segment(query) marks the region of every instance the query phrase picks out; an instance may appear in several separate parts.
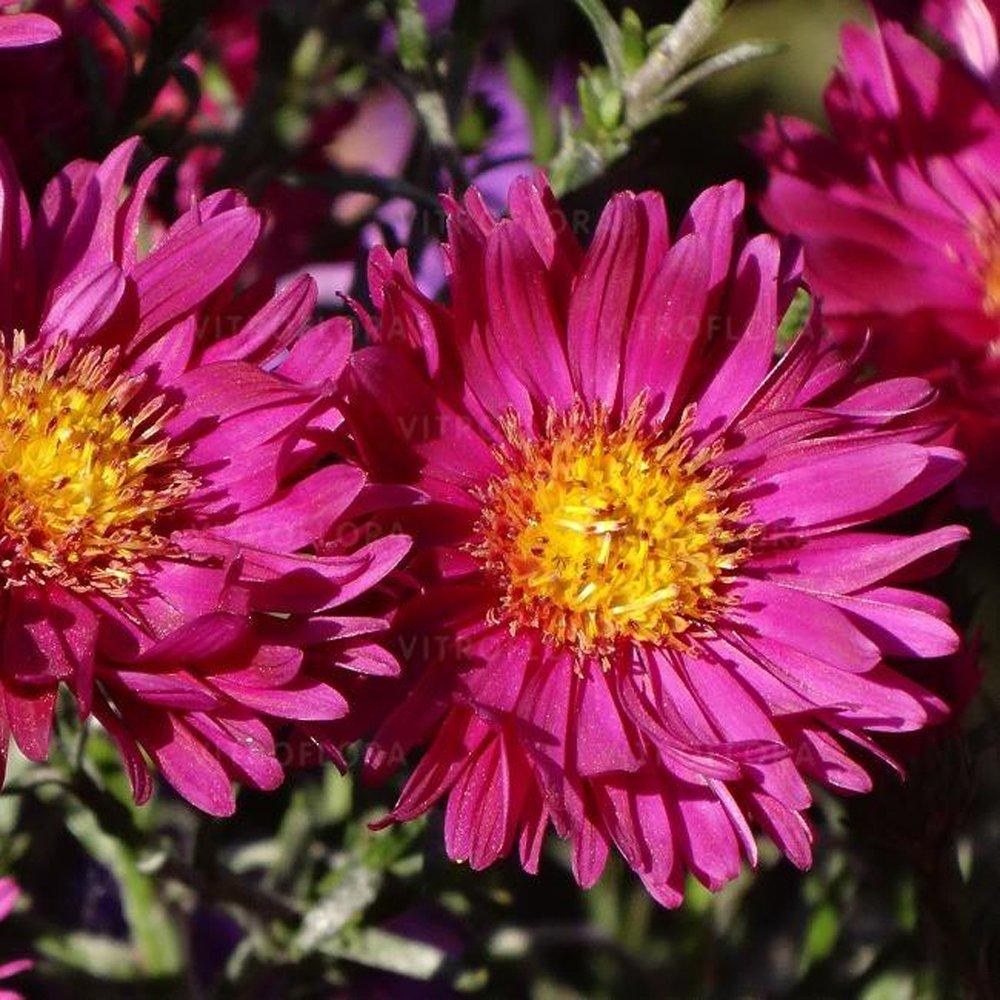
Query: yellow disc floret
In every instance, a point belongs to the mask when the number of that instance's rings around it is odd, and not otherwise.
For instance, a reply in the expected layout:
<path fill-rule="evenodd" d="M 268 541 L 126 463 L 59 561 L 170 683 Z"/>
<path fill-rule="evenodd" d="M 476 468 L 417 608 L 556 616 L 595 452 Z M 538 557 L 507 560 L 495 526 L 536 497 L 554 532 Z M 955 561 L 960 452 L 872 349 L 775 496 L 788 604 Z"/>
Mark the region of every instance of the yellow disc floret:
<path fill-rule="evenodd" d="M 984 303 L 986 312 L 992 316 L 1000 316 L 1000 245 L 998 245 L 994 253 L 985 266 L 983 275 L 984 285 Z"/>
<path fill-rule="evenodd" d="M 980 259 L 978 270 L 983 290 L 983 309 L 989 316 L 1000 317 L 1000 206 L 993 206 L 973 229 L 973 241 L 979 253 Z"/>
<path fill-rule="evenodd" d="M 726 601 L 725 588 L 733 572 L 745 558 L 755 530 L 741 523 L 748 512 L 730 503 L 727 470 L 713 466 L 714 453 L 692 448 L 688 415 L 670 435 L 646 423 L 641 401 L 614 427 L 603 410 L 577 407 L 565 414 L 549 416 L 544 433 L 536 439 L 525 436 L 512 418 L 505 425 L 507 444 L 497 452 L 503 470 L 482 492 L 483 510 L 476 528 L 473 550 L 498 581 L 502 596 L 494 615 L 512 628 L 535 627 L 548 639 L 581 655 L 608 656 L 621 641 L 684 646 L 689 632 L 712 621 Z"/>
<path fill-rule="evenodd" d="M 96 590 L 110 595 L 123 595 L 133 578 L 137 561 L 162 553 L 170 547 L 162 530 L 164 517 L 191 490 L 192 480 L 178 465 L 178 452 L 162 434 L 163 402 L 157 399 L 140 408 L 132 401 L 140 383 L 112 375 L 113 360 L 93 350 L 66 364 L 59 362 L 60 350 L 50 352 L 35 364 L 17 362 L 0 343 L 0 588 L 24 583 L 53 581 L 78 591 Z"/>

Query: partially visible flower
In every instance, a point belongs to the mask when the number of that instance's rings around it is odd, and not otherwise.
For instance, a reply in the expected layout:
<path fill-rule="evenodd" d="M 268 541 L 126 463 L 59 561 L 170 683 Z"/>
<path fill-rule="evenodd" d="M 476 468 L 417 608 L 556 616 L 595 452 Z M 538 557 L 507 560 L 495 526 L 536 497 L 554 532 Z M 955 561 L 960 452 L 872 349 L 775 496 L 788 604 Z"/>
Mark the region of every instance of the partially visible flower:
<path fill-rule="evenodd" d="M 20 897 L 20 890 L 12 878 L 0 878 L 0 924 L 8 917 L 16 905 Z M 31 959 L 24 959 L 8 960 L 0 963 L 0 984 L 32 968 L 34 963 Z M 21 994 L 0 985 L 0 1000 L 23 1000 Z"/>
<path fill-rule="evenodd" d="M 915 2 L 895 0 L 875 0 L 876 10 L 884 12 L 890 19 L 899 20 L 909 28 L 924 26 L 930 28 L 952 47 L 956 56 L 996 94 L 1000 94 L 1000 54 L 995 27 L 1000 18 L 1000 4 L 995 0 L 919 0 Z"/>
<path fill-rule="evenodd" d="M 225 72 L 228 83 L 233 89 L 239 103 L 243 106 L 250 97 L 257 80 L 257 65 L 260 48 L 259 20 L 268 5 L 268 0 L 221 0 L 213 5 L 209 18 L 209 53 L 219 60 Z"/>
<path fill-rule="evenodd" d="M 856 388 L 857 363 L 823 339 L 815 320 L 773 368 L 777 325 L 799 281 L 798 256 L 772 236 L 746 237 L 740 184 L 710 189 L 694 204 L 672 239 L 660 195 L 622 193 L 610 201 L 588 251 L 581 250 L 545 183 L 522 178 L 511 187 L 508 218 L 498 222 L 473 188 L 461 206 L 448 200 L 450 306 L 438 305 L 415 289 L 402 254 L 372 253 L 369 282 L 380 316 L 363 319 L 374 345 L 355 353 L 347 371 L 345 409 L 363 465 L 384 488 L 385 522 L 406 524 L 418 541 L 408 571 L 421 587 L 397 615 L 398 648 L 410 664 L 409 693 L 377 732 L 366 761 L 370 776 L 383 776 L 404 751 L 427 745 L 388 820 L 405 822 L 446 798 L 445 841 L 449 856 L 481 869 L 518 847 L 524 868 L 535 871 L 548 827 L 571 841 L 575 876 L 584 887 L 598 879 L 610 849 L 616 847 L 660 903 L 678 906 L 688 871 L 716 890 L 758 857 L 752 826 L 765 830 L 797 866 L 811 861 L 808 777 L 841 792 L 866 792 L 873 784 L 857 753 L 886 758 L 877 735 L 919 729 L 943 719 L 947 706 L 905 675 L 906 659 L 945 657 L 959 647 L 944 604 L 907 586 L 941 567 L 967 532 L 956 526 L 904 537 L 868 527 L 940 490 L 962 467 L 959 453 L 933 443 L 941 428 L 925 414 L 934 391 L 920 378 L 902 378 Z"/>
<path fill-rule="evenodd" d="M 54 28 L 53 44 L 35 47 L 19 54 L 16 66 L 0 60 L 0 86 L 5 94 L 0 106 L 0 139 L 17 166 L 19 177 L 30 198 L 35 199 L 54 172 L 75 158 L 89 155 L 112 134 L 117 134 L 117 119 L 131 74 L 139 71 L 151 34 L 151 25 L 160 15 L 158 0 L 109 0 L 99 8 L 88 0 L 38 0 L 33 17 L 43 15 Z M 104 14 L 116 19 L 129 41 L 127 48 Z"/>
<path fill-rule="evenodd" d="M 528 110 L 519 97 L 501 58 L 485 58 L 475 68 L 469 81 L 470 113 L 479 116 L 484 133 L 480 147 L 464 156 L 464 168 L 490 210 L 497 213 L 503 210 L 508 189 L 516 178 L 533 168 L 535 154 L 531 123 Z M 446 285 L 446 266 L 444 253 L 424 210 L 408 201 L 397 199 L 382 205 L 374 223 L 364 233 L 368 249 L 386 242 L 386 231 L 394 243 L 407 244 L 414 230 L 422 246 L 418 257 L 410 261 L 417 287 L 432 297 L 441 292 Z M 549 89 L 553 116 L 559 108 L 574 103 L 573 78 L 562 64 L 556 67 Z"/>
<path fill-rule="evenodd" d="M 282 177 L 272 178 L 254 198 L 266 214 L 266 227 L 253 264 L 259 274 L 274 277 L 307 272 L 318 280 L 321 305 L 334 306 L 356 278 L 357 242 L 346 237 L 358 223 L 371 219 L 360 238 L 363 246 L 409 241 L 413 228 L 424 249 L 414 265 L 420 287 L 436 293 L 443 286 L 443 262 L 437 236 L 437 219 L 428 219 L 426 210 L 403 198 L 386 201 L 374 213 L 377 203 L 370 194 L 331 192 L 322 182 L 337 173 L 358 174 L 391 179 L 401 176 L 414 150 L 419 121 L 405 98 L 394 88 L 384 84 L 366 86 L 353 97 L 338 101 L 312 115 L 306 137 L 290 153 L 289 171 L 300 175 L 295 184 Z M 463 157 L 464 166 L 493 208 L 499 210 L 511 180 L 532 165 L 532 134 L 528 112 L 517 96 L 500 59 L 482 57 L 470 76 L 468 114 L 477 117 L 482 141 Z M 259 30 L 254 3 L 226 3 L 212 17 L 211 46 L 229 82 L 238 106 L 236 113 L 204 95 L 191 134 L 231 129 L 254 86 Z M 223 155 L 221 147 L 197 146 L 181 164 L 177 203 L 182 206 L 209 189 Z M 454 0 L 421 0 L 420 6 L 431 33 L 444 32 L 453 15 Z M 395 45 L 395 31 L 387 29 L 384 43 L 387 49 Z"/>
<path fill-rule="evenodd" d="M 117 108 L 123 97 L 130 74 L 140 70 L 155 26 L 162 16 L 161 0 L 104 0 L 103 10 L 89 0 L 41 0 L 40 7 L 62 29 L 70 61 L 74 66 L 82 60 L 91 60 L 88 71 L 99 73 L 103 99 L 111 108 Z M 128 38 L 128 47 L 122 43 L 121 31 Z"/>
<path fill-rule="evenodd" d="M 33 199 L 54 171 L 74 158 L 92 155 L 122 128 L 119 119 L 131 80 L 142 71 L 155 28 L 164 14 L 160 0 L 108 0 L 99 7 L 88 0 L 39 0 L 31 17 L 47 21 L 59 42 L 23 53 L 9 72 L 0 64 L 0 81 L 6 96 L 0 107 L 0 137 L 17 165 L 22 182 Z M 238 42 L 238 34 L 254 24 L 263 3 L 258 0 L 233 0 L 215 9 L 208 23 L 207 49 L 223 52 L 234 73 L 250 74 L 246 59 L 255 59 L 256 50 L 248 54 Z M 144 119 L 164 126 L 176 124 L 191 112 L 190 97 L 170 73 L 158 93 L 152 95 L 152 106 L 144 110 Z M 200 77 L 205 60 L 197 49 L 184 58 L 185 69 Z M 204 96 L 203 103 L 210 108 L 212 100 Z M 11 19 L 0 15 L 0 24 Z M 137 128 L 144 123 L 130 122 Z"/>
<path fill-rule="evenodd" d="M 883 21 L 871 32 L 854 25 L 844 30 L 842 64 L 825 93 L 832 137 L 797 119 L 769 119 L 756 143 L 770 170 L 770 183 L 761 208 L 770 225 L 803 240 L 807 275 L 835 329 L 847 338 L 873 333 L 872 361 L 882 373 L 919 373 L 932 379 L 942 391 L 941 404 L 958 423 L 960 441 L 970 456 L 969 470 L 958 491 L 964 502 L 986 505 L 1000 518 L 1000 466 L 997 449 L 1000 352 L 1000 100 L 996 3 L 983 0 L 934 0 L 922 6 L 927 21 L 955 48 L 943 59 L 893 21 Z"/>
<path fill-rule="evenodd" d="M 468 113 L 481 115 L 486 123 L 481 148 L 465 156 L 462 163 L 492 211 L 502 211 L 507 189 L 515 177 L 533 166 L 531 129 L 527 111 L 516 95 L 504 67 L 497 62 L 487 61 L 477 66 L 470 80 L 469 90 L 473 106 Z M 444 254 L 425 208 L 403 199 L 395 199 L 384 204 L 363 236 L 369 249 L 386 242 L 386 233 L 396 244 L 407 244 L 414 234 L 423 247 L 412 263 L 415 280 L 421 291 L 433 296 L 443 289 L 446 280 Z"/>
<path fill-rule="evenodd" d="M 17 2 L 2 2 L 0 6 L 0 50 L 21 49 L 49 43 L 59 38 L 61 32 L 58 25 L 47 17 L 33 13 L 4 13 L 5 8 L 17 6 Z"/>
<path fill-rule="evenodd" d="M 317 277 L 323 306 L 337 304 L 337 293 L 350 288 L 356 245 L 354 237 L 344 246 L 344 234 L 353 230 L 376 207 L 373 197 L 362 194 L 333 194 L 321 186 L 325 175 L 338 171 L 388 178 L 400 177 L 412 153 L 417 129 L 411 110 L 402 95 L 388 86 L 375 86 L 362 92 L 355 101 L 338 103 L 313 117 L 310 138 L 297 156 L 295 167 L 304 177 L 303 182 L 293 186 L 279 179 L 269 184 L 258 200 L 267 217 L 266 242 L 258 259 L 262 273 L 277 276 L 302 271 Z M 337 249 L 348 267 L 337 272 L 344 283 L 330 280 L 326 259 Z"/>
<path fill-rule="evenodd" d="M 356 603 L 397 563 L 409 543 L 396 535 L 369 544 L 340 528 L 340 516 L 364 493 L 366 477 L 354 466 L 334 461 L 341 417 L 330 391 L 350 350 L 351 328 L 343 319 L 309 326 L 317 292 L 310 278 L 297 279 L 271 297 L 254 288 L 240 292 L 235 282 L 259 235 L 260 218 L 237 192 L 223 190 L 195 204 L 144 253 L 139 248 L 146 198 L 165 162 L 153 161 L 128 188 L 125 183 L 137 140 L 120 145 L 102 164 L 74 162 L 47 186 L 33 220 L 8 159 L 1 154 L 0 329 L 9 331 L 0 346 L 0 616 L 5 651 L 0 664 L 0 759 L 11 735 L 29 759 L 46 759 L 58 686 L 71 688 L 82 716 L 94 715 L 118 743 L 138 801 L 151 794 L 146 756 L 190 802 L 215 815 L 234 811 L 233 781 L 273 790 L 281 781 L 290 750 L 310 741 L 336 755 L 328 726 L 349 724 L 351 696 L 363 675 L 393 673 L 395 663 L 374 638 L 386 623 Z"/>
<path fill-rule="evenodd" d="M 305 134 L 289 142 L 277 153 L 283 170 L 277 175 L 253 179 L 252 199 L 265 213 L 265 227 L 248 269 L 256 276 L 275 279 L 307 271 L 319 280 L 322 303 L 336 302 L 336 292 L 351 285 L 356 247 L 354 224 L 370 213 L 375 203 L 370 195 L 337 193 L 324 184 L 339 170 L 391 178 L 400 175 L 411 153 L 417 126 L 408 104 L 401 94 L 390 86 L 368 84 L 354 94 L 336 99 L 310 113 Z M 220 96 L 203 86 L 198 108 L 187 128 L 193 147 L 184 157 L 178 169 L 177 204 L 180 211 L 212 189 L 226 163 L 226 139 L 240 127 L 258 79 L 260 17 L 267 4 L 258 0 L 234 0 L 219 5 L 212 13 L 204 59 L 189 64 L 201 76 L 209 63 L 218 69 L 225 83 Z M 175 86 L 164 95 L 171 99 L 175 113 L 185 110 L 183 96 Z M 170 115 L 172 106 L 160 101 L 157 109 Z"/>
<path fill-rule="evenodd" d="M 58 32 L 51 43 L 14 49 L 5 48 L 0 62 L 0 92 L 4 93 L 0 106 L 0 138 L 15 161 L 23 184 L 34 197 L 53 171 L 53 167 L 81 153 L 87 140 L 83 125 L 85 110 L 67 53 L 68 44 L 64 33 Z M 0 26 L 12 16 L 0 14 Z"/>

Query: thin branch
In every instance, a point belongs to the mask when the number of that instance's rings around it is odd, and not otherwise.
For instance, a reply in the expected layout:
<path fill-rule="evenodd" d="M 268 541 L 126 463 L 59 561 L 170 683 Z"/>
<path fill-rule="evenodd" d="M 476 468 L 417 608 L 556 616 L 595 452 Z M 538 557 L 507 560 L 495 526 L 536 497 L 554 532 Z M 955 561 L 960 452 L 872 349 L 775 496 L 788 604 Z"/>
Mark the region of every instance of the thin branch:
<path fill-rule="evenodd" d="M 440 204 L 436 195 L 401 178 L 354 172 L 332 170 L 321 173 L 311 173 L 295 172 L 282 175 L 292 185 L 315 187 L 331 194 L 363 193 L 373 195 L 384 201 L 399 198 L 406 199 L 431 211 L 439 211 Z"/>

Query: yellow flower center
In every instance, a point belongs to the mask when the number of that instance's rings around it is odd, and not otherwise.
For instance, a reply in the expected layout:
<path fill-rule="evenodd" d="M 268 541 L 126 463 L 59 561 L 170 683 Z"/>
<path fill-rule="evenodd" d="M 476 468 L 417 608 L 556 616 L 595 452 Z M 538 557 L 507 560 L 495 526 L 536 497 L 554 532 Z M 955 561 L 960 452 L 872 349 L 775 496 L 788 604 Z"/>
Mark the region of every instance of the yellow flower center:
<path fill-rule="evenodd" d="M 715 455 L 708 450 L 695 451 L 688 435 L 689 415 L 670 436 L 646 425 L 640 402 L 617 427 L 610 426 L 605 413 L 577 408 L 564 415 L 550 414 L 544 435 L 537 439 L 525 438 L 514 419 L 506 423 L 507 445 L 497 452 L 504 471 L 487 485 L 472 549 L 499 583 L 502 596 L 493 617 L 512 628 L 534 627 L 552 642 L 572 649 L 579 656 L 607 657 L 622 641 L 685 646 L 691 633 L 711 622 L 728 602 L 725 591 L 733 571 L 745 559 L 756 528 L 742 524 L 748 510 L 732 505 L 727 487 L 729 471 L 712 465 Z"/>
<path fill-rule="evenodd" d="M 161 530 L 165 516 L 192 489 L 193 481 L 178 465 L 179 452 L 164 438 L 160 428 L 164 407 L 160 399 L 139 408 L 129 407 L 140 383 L 112 375 L 113 360 L 93 350 L 62 366 L 58 350 L 48 353 L 36 367 L 20 363 L 0 344 L 0 587 L 53 581 L 78 591 L 96 590 L 114 596 L 123 596 L 132 580 L 138 561 L 168 551 L 169 543 Z"/>
<path fill-rule="evenodd" d="M 973 239 L 982 259 L 979 273 L 983 289 L 983 308 L 988 315 L 1000 317 L 1000 207 L 994 206 L 974 229 Z"/>
<path fill-rule="evenodd" d="M 984 285 L 984 303 L 987 314 L 994 316 L 1000 316 L 1000 242 L 998 244 L 984 269 L 983 277 Z"/>

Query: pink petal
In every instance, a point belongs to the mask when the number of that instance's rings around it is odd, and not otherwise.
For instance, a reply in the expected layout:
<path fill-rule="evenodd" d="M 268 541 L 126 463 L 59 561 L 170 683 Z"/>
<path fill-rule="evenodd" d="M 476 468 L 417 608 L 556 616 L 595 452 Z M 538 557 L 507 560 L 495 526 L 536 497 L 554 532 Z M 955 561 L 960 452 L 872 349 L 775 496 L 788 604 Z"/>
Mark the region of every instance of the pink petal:
<path fill-rule="evenodd" d="M 798 588 L 829 594 L 848 594 L 903 574 L 908 579 L 919 579 L 937 572 L 950 560 L 957 545 L 968 538 L 968 530 L 959 526 L 949 526 L 914 536 L 893 536 L 851 531 L 809 539 L 801 547 L 763 554 L 754 560 L 754 565 L 764 569 L 775 582 L 786 582 Z"/>
<path fill-rule="evenodd" d="M 21 14 L 0 14 L 0 51 L 30 47 L 49 43 L 61 37 L 61 30 L 57 23 L 46 17 L 30 13 Z"/>
<path fill-rule="evenodd" d="M 208 345 L 202 356 L 202 363 L 231 360 L 261 361 L 288 345 L 306 326 L 315 308 L 317 294 L 315 281 L 309 276 L 303 276 L 290 282 L 272 298 L 235 334 Z"/>
<path fill-rule="evenodd" d="M 778 284 L 782 266 L 782 249 L 776 237 L 763 235 L 752 239 L 744 249 L 737 267 L 726 326 L 717 335 L 726 353 L 720 358 L 709 383 L 698 395 L 695 426 L 702 430 L 716 430 L 728 423 L 740 410 L 760 384 L 771 367 L 775 351 L 775 339 L 779 321 Z"/>
<path fill-rule="evenodd" d="M 612 199 L 603 213 L 592 242 L 582 263 L 573 289 L 568 320 L 567 345 L 575 384 L 582 398 L 591 403 L 601 401 L 610 406 L 617 396 L 625 337 L 632 327 L 633 314 L 640 300 L 644 261 L 658 259 L 667 249 L 665 242 L 656 247 L 650 245 L 651 229 L 664 234 L 666 213 L 661 198 L 651 196 L 640 200 L 630 193 L 622 193 Z"/>
<path fill-rule="evenodd" d="M 140 338 L 172 321 L 182 318 L 187 312 L 203 302 L 234 274 L 250 253 L 260 231 L 260 217 L 250 209 L 236 208 L 209 219 L 179 235 L 167 239 L 152 253 L 136 265 L 133 275 L 141 305 L 141 312 L 136 337 Z"/>
<path fill-rule="evenodd" d="M 254 688 L 241 683 L 230 683 L 224 674 L 213 677 L 213 684 L 237 702 L 257 711 L 280 718 L 307 721 L 333 721 L 344 717 L 349 709 L 348 702 L 340 693 L 327 684 L 304 676 L 281 688 Z"/>
<path fill-rule="evenodd" d="M 251 546 L 280 551 L 295 551 L 323 538 L 337 519 L 348 507 L 364 486 L 365 476 L 359 469 L 349 465 L 335 465 L 320 470 L 279 493 L 271 502 L 257 510 L 242 514 L 230 524 L 213 529 L 217 535 Z"/>
<path fill-rule="evenodd" d="M 235 813 L 235 799 L 230 778 L 215 754 L 187 726 L 171 713 L 148 709 L 136 703 L 129 703 L 125 716 L 130 730 L 141 734 L 141 743 L 153 759 L 168 782 L 189 802 L 210 815 L 222 817 Z"/>
<path fill-rule="evenodd" d="M 879 663 L 881 656 L 879 648 L 865 636 L 846 614 L 829 601 L 803 591 L 765 581 L 748 579 L 739 584 L 737 590 L 739 605 L 733 609 L 732 619 L 741 623 L 748 632 L 762 635 L 798 649 L 841 669 L 853 672 L 864 672 Z"/>
<path fill-rule="evenodd" d="M 39 342 L 49 343 L 64 334 L 72 340 L 84 341 L 97 334 L 114 313 L 125 292 L 126 282 L 120 267 L 114 263 L 103 263 L 95 270 L 77 277 L 70 286 L 60 288 L 44 318 L 38 333 Z"/>
<path fill-rule="evenodd" d="M 20 897 L 21 893 L 17 883 L 10 877 L 0 878 L 0 922 L 8 917 L 16 905 Z"/>
<path fill-rule="evenodd" d="M 576 683 L 578 701 L 575 713 L 574 729 L 576 750 L 576 767 L 582 775 L 593 775 L 611 771 L 634 771 L 640 769 L 641 759 L 629 736 L 622 712 L 610 689 L 606 675 L 599 667 L 593 665 Z"/>
<path fill-rule="evenodd" d="M 343 317 L 335 317 L 308 330 L 293 343 L 287 356 L 277 370 L 282 377 L 304 385 L 312 385 L 338 378 L 347 362 L 353 341 L 353 327 L 349 320 Z"/>
<path fill-rule="evenodd" d="M 820 458 L 771 474 L 764 473 L 753 491 L 754 518 L 772 526 L 775 531 L 794 531 L 827 524 L 846 523 L 872 519 L 868 515 L 887 506 L 926 471 L 932 459 L 926 448 L 908 444 L 877 444 L 828 458 Z"/>
<path fill-rule="evenodd" d="M 553 298 L 543 264 L 524 232 L 510 221 L 497 226 L 488 238 L 484 265 L 489 323 L 487 345 L 497 367 L 506 367 L 520 383 L 529 389 L 534 399 L 544 404 L 551 401 L 560 408 L 567 408 L 573 400 L 573 388 L 568 369 L 560 317 L 555 312 Z"/>
<path fill-rule="evenodd" d="M 634 323 L 627 340 L 622 389 L 622 403 L 625 408 L 643 392 L 647 398 L 647 413 L 650 418 L 663 417 L 673 405 L 695 350 L 701 340 L 711 287 L 709 250 L 695 233 L 678 240 L 669 250 L 661 270 L 636 308 Z"/>

